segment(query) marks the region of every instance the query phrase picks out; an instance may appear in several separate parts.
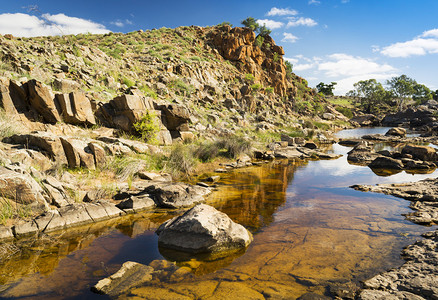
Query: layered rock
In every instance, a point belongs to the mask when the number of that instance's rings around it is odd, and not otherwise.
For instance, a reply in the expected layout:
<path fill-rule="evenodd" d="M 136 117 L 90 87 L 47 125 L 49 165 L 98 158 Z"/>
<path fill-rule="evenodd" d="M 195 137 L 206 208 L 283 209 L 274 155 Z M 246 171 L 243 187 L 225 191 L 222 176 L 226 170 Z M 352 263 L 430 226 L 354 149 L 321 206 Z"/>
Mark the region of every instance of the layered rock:
<path fill-rule="evenodd" d="M 180 216 L 172 219 L 162 224 L 157 230 L 159 246 L 186 252 L 195 253 L 205 253 L 227 251 L 247 247 L 252 240 L 252 235 L 242 226 L 233 222 L 226 214 L 218 211 L 212 207 L 201 203 Z"/>

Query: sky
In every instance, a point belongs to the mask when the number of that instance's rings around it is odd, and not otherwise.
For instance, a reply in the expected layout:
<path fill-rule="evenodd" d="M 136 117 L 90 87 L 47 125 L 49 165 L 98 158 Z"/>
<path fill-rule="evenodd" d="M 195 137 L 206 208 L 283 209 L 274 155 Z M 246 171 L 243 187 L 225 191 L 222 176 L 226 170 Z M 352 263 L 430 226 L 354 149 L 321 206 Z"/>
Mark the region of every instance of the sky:
<path fill-rule="evenodd" d="M 249 16 L 255 18 L 272 30 L 271 35 L 278 45 L 284 46 L 285 53 L 284 58 L 292 63 L 294 73 L 307 79 L 310 86 L 314 87 L 320 82 L 328 83 L 337 82 L 335 94 L 342 95 L 352 89 L 355 82 L 374 78 L 384 84 L 390 78 L 404 74 L 434 90 L 438 89 L 438 77 L 435 73 L 438 68 L 438 0 L 305 0 L 271 1 L 250 0 L 236 1 L 224 0 L 220 1 L 130 0 L 78 0 L 74 1 L 44 0 L 0 0 L 0 34 L 9 34 L 28 37 L 33 36 L 86 33 L 127 32 L 165 27 L 172 28 L 191 25 L 209 26 L 228 21 L 235 26 L 241 26 L 241 21 Z"/>

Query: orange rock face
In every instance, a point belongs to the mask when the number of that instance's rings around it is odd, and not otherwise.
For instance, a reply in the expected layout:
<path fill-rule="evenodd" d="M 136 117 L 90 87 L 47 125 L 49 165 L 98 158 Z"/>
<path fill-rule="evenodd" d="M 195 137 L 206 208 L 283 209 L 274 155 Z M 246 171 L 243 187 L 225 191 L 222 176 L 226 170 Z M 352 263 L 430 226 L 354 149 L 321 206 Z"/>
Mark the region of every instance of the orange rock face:
<path fill-rule="evenodd" d="M 289 87 L 286 78 L 286 71 L 283 58 L 284 52 L 283 48 L 275 44 L 274 40 L 270 36 L 260 37 L 256 37 L 254 31 L 248 28 L 237 27 L 232 29 L 230 26 L 223 26 L 210 33 L 210 37 L 215 47 L 224 58 L 232 61 L 241 62 L 237 66 L 241 71 L 254 75 L 256 82 L 260 82 L 265 86 L 269 86 L 273 87 L 276 93 L 281 95 L 285 95 Z M 256 45 L 256 38 L 263 39 L 262 46 Z"/>

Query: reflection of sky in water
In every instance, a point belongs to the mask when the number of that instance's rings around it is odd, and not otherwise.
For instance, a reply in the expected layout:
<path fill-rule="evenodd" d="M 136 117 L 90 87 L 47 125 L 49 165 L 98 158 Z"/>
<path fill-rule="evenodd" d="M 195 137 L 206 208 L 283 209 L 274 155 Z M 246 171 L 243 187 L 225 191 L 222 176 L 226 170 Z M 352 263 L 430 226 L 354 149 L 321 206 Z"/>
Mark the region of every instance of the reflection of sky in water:
<path fill-rule="evenodd" d="M 363 136 L 363 135 L 374 134 L 380 134 L 384 135 L 391 127 L 363 127 L 365 128 L 360 128 L 344 130 L 338 132 L 334 135 L 338 138 L 359 138 Z M 408 133 L 407 136 L 410 137 L 417 137 L 420 135 L 416 133 Z"/>
<path fill-rule="evenodd" d="M 335 160 L 330 160 L 310 161 L 307 165 L 300 168 L 300 172 L 295 173 L 295 181 L 299 178 L 307 178 L 307 180 L 311 181 L 310 185 L 322 187 L 331 187 L 335 186 L 340 187 L 346 187 L 357 184 L 399 183 L 415 181 L 438 176 L 438 170 L 430 174 L 409 174 L 404 171 L 390 176 L 384 177 L 376 175 L 369 167 L 349 164 L 347 160 L 347 152 L 351 150 L 351 147 L 346 147 L 335 144 L 333 147 L 333 153 L 344 155 L 340 158 Z M 391 150 L 390 146 L 385 146 L 385 149 Z"/>

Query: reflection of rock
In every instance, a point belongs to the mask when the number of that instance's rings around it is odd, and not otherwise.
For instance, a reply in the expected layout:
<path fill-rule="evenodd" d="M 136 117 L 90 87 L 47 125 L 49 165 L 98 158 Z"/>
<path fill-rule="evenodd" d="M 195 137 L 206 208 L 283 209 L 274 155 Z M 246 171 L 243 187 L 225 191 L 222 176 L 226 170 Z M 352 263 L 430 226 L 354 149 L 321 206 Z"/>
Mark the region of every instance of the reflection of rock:
<path fill-rule="evenodd" d="M 168 248 L 190 253 L 205 253 L 225 251 L 247 247 L 252 242 L 252 235 L 242 226 L 233 222 L 227 215 L 210 206 L 203 204 L 199 204 L 182 215 L 165 222 L 158 228 L 157 233 L 159 235 L 158 242 L 161 247 Z"/>
<path fill-rule="evenodd" d="M 129 261 L 124 263 L 119 271 L 107 278 L 100 280 L 96 285 L 91 288 L 93 292 L 101 294 L 106 294 L 111 296 L 115 296 L 120 294 L 126 291 L 133 285 L 142 282 L 150 281 L 152 277 L 153 268 L 145 265 L 134 262 Z"/>
<path fill-rule="evenodd" d="M 229 252 L 210 253 L 206 254 L 206 253 L 195 255 L 184 252 L 174 250 L 165 248 L 159 247 L 160 254 L 167 259 L 171 261 L 175 261 L 178 266 L 182 266 L 190 268 L 191 272 L 198 276 L 208 274 L 224 268 L 231 264 L 235 259 L 239 257 L 245 253 L 245 249 L 239 249 L 231 253 Z"/>

